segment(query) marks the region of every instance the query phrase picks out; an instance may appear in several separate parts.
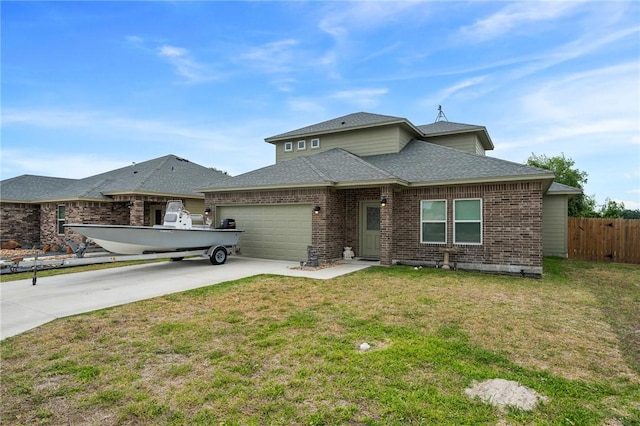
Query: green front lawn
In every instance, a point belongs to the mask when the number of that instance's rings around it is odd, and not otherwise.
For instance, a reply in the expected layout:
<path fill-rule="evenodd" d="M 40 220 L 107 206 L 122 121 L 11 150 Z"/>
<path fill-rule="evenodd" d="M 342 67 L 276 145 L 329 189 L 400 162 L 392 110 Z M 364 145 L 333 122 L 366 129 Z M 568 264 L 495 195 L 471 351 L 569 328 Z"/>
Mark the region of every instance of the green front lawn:
<path fill-rule="evenodd" d="M 377 267 L 327 281 L 264 275 L 59 320 L 2 342 L 1 424 L 35 424 L 304 425 L 531 424 L 548 425 L 631 425 L 640 423 L 640 267 L 545 259 L 545 278 L 538 280 L 406 267 Z M 535 410 L 499 409 L 467 397 L 464 390 L 474 382 L 494 378 L 518 381 L 550 399 Z M 372 347 L 366 352 L 358 347 L 365 341 Z"/>

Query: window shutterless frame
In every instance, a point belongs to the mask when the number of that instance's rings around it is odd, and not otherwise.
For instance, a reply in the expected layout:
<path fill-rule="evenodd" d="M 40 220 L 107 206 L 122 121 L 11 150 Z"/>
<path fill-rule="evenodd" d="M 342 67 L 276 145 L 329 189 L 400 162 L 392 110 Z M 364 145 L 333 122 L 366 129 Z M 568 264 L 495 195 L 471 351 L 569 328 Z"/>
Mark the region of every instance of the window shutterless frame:
<path fill-rule="evenodd" d="M 291 142 L 285 142 L 284 146 L 284 150 L 285 152 L 289 152 L 293 151 L 293 143 Z"/>
<path fill-rule="evenodd" d="M 446 244 L 447 242 L 447 200 L 420 200 L 421 220 L 420 239 L 421 243 Z"/>
<path fill-rule="evenodd" d="M 297 143 L 297 149 L 300 150 L 305 150 L 306 148 L 306 141 L 304 140 L 299 140 Z"/>
<path fill-rule="evenodd" d="M 482 230 L 483 226 L 482 219 L 482 199 L 453 199 L 454 209 L 453 213 L 454 219 L 453 223 L 454 229 L 453 236 L 454 244 L 458 244 L 481 245 L 483 239 Z"/>
<path fill-rule="evenodd" d="M 316 149 L 320 147 L 320 139 L 318 138 L 314 138 L 312 139 L 311 140 L 311 149 Z"/>
<path fill-rule="evenodd" d="M 58 235 L 64 235 L 65 213 L 65 205 L 60 203 L 57 207 L 57 231 Z"/>

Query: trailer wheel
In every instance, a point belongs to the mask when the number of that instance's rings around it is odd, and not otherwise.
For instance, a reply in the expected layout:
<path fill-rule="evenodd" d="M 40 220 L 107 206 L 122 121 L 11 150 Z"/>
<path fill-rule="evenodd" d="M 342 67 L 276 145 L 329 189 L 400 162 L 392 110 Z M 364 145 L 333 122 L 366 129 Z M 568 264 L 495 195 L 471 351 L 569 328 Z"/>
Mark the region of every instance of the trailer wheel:
<path fill-rule="evenodd" d="M 217 247 L 213 252 L 211 256 L 210 255 L 210 260 L 211 264 L 216 265 L 223 264 L 226 262 L 227 258 L 227 252 L 225 248 L 223 247 Z"/>

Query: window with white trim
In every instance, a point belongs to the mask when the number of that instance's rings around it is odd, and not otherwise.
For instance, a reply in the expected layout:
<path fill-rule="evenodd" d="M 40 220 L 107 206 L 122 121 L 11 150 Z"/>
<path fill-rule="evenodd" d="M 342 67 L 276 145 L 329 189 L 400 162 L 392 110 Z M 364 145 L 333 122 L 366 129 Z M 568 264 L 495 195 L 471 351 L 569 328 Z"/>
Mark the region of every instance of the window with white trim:
<path fill-rule="evenodd" d="M 63 204 L 59 204 L 57 210 L 57 231 L 58 235 L 62 235 L 64 234 L 65 214 L 65 205 Z"/>
<path fill-rule="evenodd" d="M 442 244 L 446 243 L 447 227 L 447 204 L 446 200 L 423 200 L 421 203 L 421 243 L 437 243 Z"/>
<path fill-rule="evenodd" d="M 285 142 L 284 146 L 284 150 L 285 152 L 289 152 L 293 151 L 293 143 L 291 142 Z"/>
<path fill-rule="evenodd" d="M 297 143 L 297 149 L 300 150 L 305 150 L 306 148 L 306 141 L 304 140 L 299 140 Z"/>
<path fill-rule="evenodd" d="M 454 244 L 482 244 L 482 199 L 459 199 L 454 201 Z"/>
<path fill-rule="evenodd" d="M 313 138 L 315 139 L 311 139 L 311 149 L 318 149 L 320 146 L 320 139 L 318 138 Z"/>

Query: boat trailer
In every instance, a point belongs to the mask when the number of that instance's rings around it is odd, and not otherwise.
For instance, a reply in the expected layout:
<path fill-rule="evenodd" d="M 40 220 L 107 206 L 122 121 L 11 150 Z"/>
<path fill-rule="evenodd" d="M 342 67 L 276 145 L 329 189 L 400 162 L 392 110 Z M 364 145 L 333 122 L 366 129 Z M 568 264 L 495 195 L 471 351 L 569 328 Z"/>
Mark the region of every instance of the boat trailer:
<path fill-rule="evenodd" d="M 71 240 L 67 240 L 67 244 L 72 250 L 76 257 L 52 259 L 39 259 L 37 251 L 32 259 L 19 257 L 9 260 L 0 260 L 1 273 L 12 273 L 33 271 L 32 285 L 36 285 L 38 269 L 42 270 L 96 264 L 113 263 L 117 262 L 141 260 L 169 259 L 175 261 L 179 261 L 187 257 L 205 256 L 209 258 L 211 265 L 217 265 L 224 264 L 232 251 L 239 255 L 239 249 L 235 246 L 224 246 L 220 245 L 202 249 L 193 249 L 181 251 L 158 252 L 139 254 L 129 254 L 101 253 L 95 256 L 86 256 L 87 245 L 82 243 L 77 247 Z"/>

